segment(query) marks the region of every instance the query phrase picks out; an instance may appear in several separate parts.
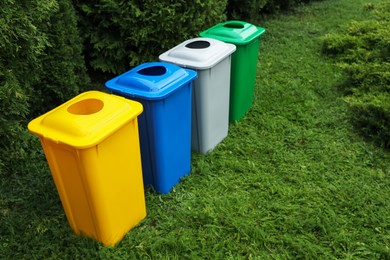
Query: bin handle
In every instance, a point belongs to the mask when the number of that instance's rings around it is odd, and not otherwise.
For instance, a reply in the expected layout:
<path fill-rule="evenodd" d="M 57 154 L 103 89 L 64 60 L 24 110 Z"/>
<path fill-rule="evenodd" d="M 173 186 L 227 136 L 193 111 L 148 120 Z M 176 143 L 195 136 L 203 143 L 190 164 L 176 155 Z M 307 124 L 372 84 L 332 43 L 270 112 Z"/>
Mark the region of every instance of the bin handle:
<path fill-rule="evenodd" d="M 144 76 L 161 76 L 167 73 L 167 71 L 166 67 L 159 65 L 157 66 L 152 66 L 144 68 L 141 69 L 136 72 Z"/>
<path fill-rule="evenodd" d="M 203 40 L 196 40 L 198 41 L 193 41 L 185 45 L 186 48 L 195 49 L 204 49 L 210 47 L 210 42 Z"/>
<path fill-rule="evenodd" d="M 89 115 L 94 114 L 98 112 L 103 109 L 104 105 L 104 103 L 102 100 L 94 98 L 90 98 L 88 99 L 84 99 L 77 102 L 69 106 L 67 109 L 68 112 L 75 115 Z"/>
<path fill-rule="evenodd" d="M 240 23 L 236 22 L 230 22 L 226 23 L 222 26 L 224 27 L 234 29 L 243 29 L 244 27 L 244 25 Z"/>

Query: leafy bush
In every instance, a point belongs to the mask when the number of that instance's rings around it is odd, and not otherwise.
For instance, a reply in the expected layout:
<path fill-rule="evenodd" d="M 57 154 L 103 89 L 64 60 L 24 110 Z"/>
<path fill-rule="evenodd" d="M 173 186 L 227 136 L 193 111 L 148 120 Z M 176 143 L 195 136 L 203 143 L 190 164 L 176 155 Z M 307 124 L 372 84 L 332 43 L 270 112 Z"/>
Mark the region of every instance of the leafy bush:
<path fill-rule="evenodd" d="M 19 151 L 23 147 L 20 143 L 20 136 L 25 130 L 22 124 L 22 122 L 25 118 L 28 112 L 28 106 L 27 97 L 23 91 L 18 81 L 10 71 L 5 70 L 1 65 L 0 70 L 0 129 L 0 176 L 3 171 L 7 167 L 8 163 L 12 158 L 16 158 Z"/>
<path fill-rule="evenodd" d="M 237 0 L 228 0 L 227 12 L 229 19 L 239 20 L 243 20 L 247 22 L 255 22 L 259 17 L 264 7 L 269 1 L 267 0 L 249 0 L 245 1 Z"/>
<path fill-rule="evenodd" d="M 102 72 L 116 74 L 122 73 L 132 67 L 147 61 L 157 60 L 159 54 L 189 38 L 196 37 L 199 32 L 227 19 L 238 19 L 250 22 L 255 22 L 263 11 L 273 12 L 290 8 L 299 3 L 306 3 L 314 0 L 248 0 L 244 1 L 234 0 L 227 0 L 217 1 L 213 0 L 179 1 L 143 1 L 139 0 L 125 1 L 116 0 L 90 1 L 73 0 L 80 19 L 79 28 L 84 41 L 84 50 L 87 64 L 95 74 Z"/>
<path fill-rule="evenodd" d="M 44 9 L 36 1 L 30 4 L 26 1 L 21 1 L 17 2 L 9 0 L 4 0 L 0 10 L 0 34 L 2 35 L 0 45 L 0 117 L 0 160 L 2 160 L 0 167 L 0 171 L 7 168 L 10 161 L 18 157 L 19 150 L 24 148 L 20 144 L 21 136 L 25 130 L 23 124 L 29 112 L 29 98 L 27 94 L 31 92 L 31 86 L 37 82 L 39 73 L 40 63 L 40 58 L 48 44 L 47 36 L 38 30 L 35 24 L 51 14 L 55 6 Z M 34 16 L 29 15 L 25 10 L 32 7 L 35 9 Z"/>
<path fill-rule="evenodd" d="M 38 82 L 32 86 L 34 92 L 30 95 L 40 97 L 32 102 L 35 105 L 30 108 L 31 112 L 38 111 L 35 114 L 44 112 L 52 108 L 77 95 L 80 91 L 80 87 L 84 87 L 89 81 L 87 75 L 83 56 L 82 55 L 82 41 L 77 26 L 77 17 L 71 0 L 56 0 L 58 5 L 54 13 L 44 21 L 38 24 L 38 28 L 46 35 L 49 45 L 44 49 L 44 54 L 40 58 L 41 68 Z"/>
<path fill-rule="evenodd" d="M 343 34 L 331 34 L 326 36 L 323 40 L 323 44 L 322 48 L 324 53 L 338 58 L 340 66 L 344 71 L 347 77 L 347 82 L 342 86 L 347 96 L 345 99 L 349 104 L 353 112 L 353 116 L 354 122 L 364 134 L 373 138 L 386 147 L 390 146 L 390 3 L 384 3 L 376 6 L 367 4 L 367 8 L 376 14 L 377 19 L 358 22 L 352 22 Z"/>
<path fill-rule="evenodd" d="M 236 19 L 254 23 L 258 20 L 261 14 L 266 13 L 276 13 L 284 10 L 288 10 L 299 4 L 308 3 L 314 1 L 319 1 L 317 0 L 244 0 L 246 1 L 238 0 L 228 0 L 227 14 L 229 19 Z"/>
<path fill-rule="evenodd" d="M 73 0 L 80 16 L 80 27 L 81 33 L 84 37 L 84 44 L 89 65 L 95 70 L 113 73 L 121 73 L 133 66 L 148 61 L 157 60 L 159 54 L 189 38 L 197 36 L 199 32 L 226 18 L 225 11 L 227 0 L 219 1 L 208 0 L 184 1 L 123 1 L 115 0 L 93 1 L 83 1 Z"/>
<path fill-rule="evenodd" d="M 269 0 L 265 8 L 268 12 L 276 12 L 282 10 L 286 10 L 290 9 L 299 4 L 302 4 L 312 2 L 317 0 Z"/>
<path fill-rule="evenodd" d="M 27 121 L 38 114 L 44 112 L 76 94 L 78 90 L 77 85 L 86 82 L 85 68 L 81 54 L 81 44 L 78 36 L 75 12 L 69 0 L 22 0 L 18 1 L 8 0 L 3 0 L 0 9 L 0 147 L 0 173 L 6 170 L 13 171 L 24 152 L 31 147 L 31 137 L 26 130 Z"/>

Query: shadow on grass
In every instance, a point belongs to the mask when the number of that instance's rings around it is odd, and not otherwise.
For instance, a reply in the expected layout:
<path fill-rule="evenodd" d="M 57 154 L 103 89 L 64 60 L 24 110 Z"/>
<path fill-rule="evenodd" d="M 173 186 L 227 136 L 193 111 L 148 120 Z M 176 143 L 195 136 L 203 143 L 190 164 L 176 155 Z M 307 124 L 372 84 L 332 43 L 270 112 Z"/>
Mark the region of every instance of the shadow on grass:
<path fill-rule="evenodd" d="M 354 94 L 353 86 L 355 84 L 346 78 L 334 86 L 339 95 L 343 97 L 348 106 L 348 113 L 349 119 L 353 133 L 361 137 L 364 141 L 377 147 L 378 148 L 388 152 L 390 151 L 390 144 L 388 140 L 390 140 L 390 115 L 383 110 L 382 108 L 371 105 L 360 105 L 352 104 L 347 101 L 348 97 L 352 97 Z"/>

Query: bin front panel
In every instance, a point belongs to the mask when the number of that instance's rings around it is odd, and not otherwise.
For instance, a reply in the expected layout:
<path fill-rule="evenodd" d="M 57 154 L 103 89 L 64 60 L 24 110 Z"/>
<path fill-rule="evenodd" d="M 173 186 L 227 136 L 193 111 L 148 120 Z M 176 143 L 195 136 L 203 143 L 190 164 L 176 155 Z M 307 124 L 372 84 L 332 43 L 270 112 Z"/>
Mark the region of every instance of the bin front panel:
<path fill-rule="evenodd" d="M 230 105 L 229 120 L 232 122 L 240 120 L 247 113 L 251 107 L 253 102 L 254 96 L 254 89 L 256 78 L 257 63 L 258 59 L 259 40 L 256 40 L 247 45 L 238 46 L 236 52 L 232 56 L 232 63 L 231 84 Z"/>
<path fill-rule="evenodd" d="M 228 134 L 229 114 L 229 108 L 230 78 L 225 75 L 230 75 L 231 57 L 227 57 L 217 65 L 210 69 L 197 71 L 199 76 L 194 82 L 193 87 L 193 98 L 192 135 L 192 149 L 197 152 L 202 153 L 206 153 L 215 148 L 217 144 L 221 142 Z"/>
<path fill-rule="evenodd" d="M 163 100 L 149 101 L 147 100 L 135 99 L 143 104 L 145 112 L 139 117 L 139 126 L 143 172 L 145 186 L 152 186 L 157 192 L 165 194 L 169 192 L 175 184 L 179 182 L 180 178 L 190 173 L 191 155 L 191 83 L 188 83 L 173 94 Z"/>
<path fill-rule="evenodd" d="M 137 120 L 134 120 L 94 147 L 83 149 L 78 149 L 65 145 L 59 145 L 47 139 L 41 139 L 42 145 L 65 212 L 70 225 L 75 233 L 92 237 L 106 245 L 115 245 L 126 233 L 146 216 L 146 210 L 142 178 L 141 160 L 140 158 Z"/>
<path fill-rule="evenodd" d="M 113 135 L 101 143 L 94 149 L 88 149 L 79 154 L 83 162 L 85 181 L 87 183 L 90 205 L 95 217 L 95 227 L 97 234 L 97 239 L 108 245 L 114 245 L 132 228 L 142 220 L 146 216 L 146 212 L 142 174 L 142 169 L 139 146 L 138 129 L 138 124 L 136 119 L 130 122 Z"/>
<path fill-rule="evenodd" d="M 216 25 L 200 33 L 200 36 L 208 38 L 212 38 L 220 40 L 224 42 L 231 43 L 238 45 L 245 45 L 258 38 L 265 32 L 265 29 L 243 21 L 231 20 L 233 21 L 227 21 Z"/>

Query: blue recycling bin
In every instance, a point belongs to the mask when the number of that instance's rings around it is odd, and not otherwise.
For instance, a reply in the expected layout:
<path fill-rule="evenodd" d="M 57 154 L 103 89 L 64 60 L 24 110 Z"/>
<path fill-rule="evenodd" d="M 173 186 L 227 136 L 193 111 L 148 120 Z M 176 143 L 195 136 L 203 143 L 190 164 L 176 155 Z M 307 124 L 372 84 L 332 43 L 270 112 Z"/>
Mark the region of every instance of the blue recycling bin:
<path fill-rule="evenodd" d="M 138 66 L 106 82 L 106 87 L 115 94 L 140 102 L 144 106 L 144 111 L 138 118 L 143 177 L 145 187 L 151 186 L 159 193 L 168 193 L 180 180 L 180 178 L 190 173 L 191 163 L 191 125 L 192 81 L 197 77 L 197 73 L 192 70 L 182 68 L 173 64 L 162 62 L 149 62 Z"/>

